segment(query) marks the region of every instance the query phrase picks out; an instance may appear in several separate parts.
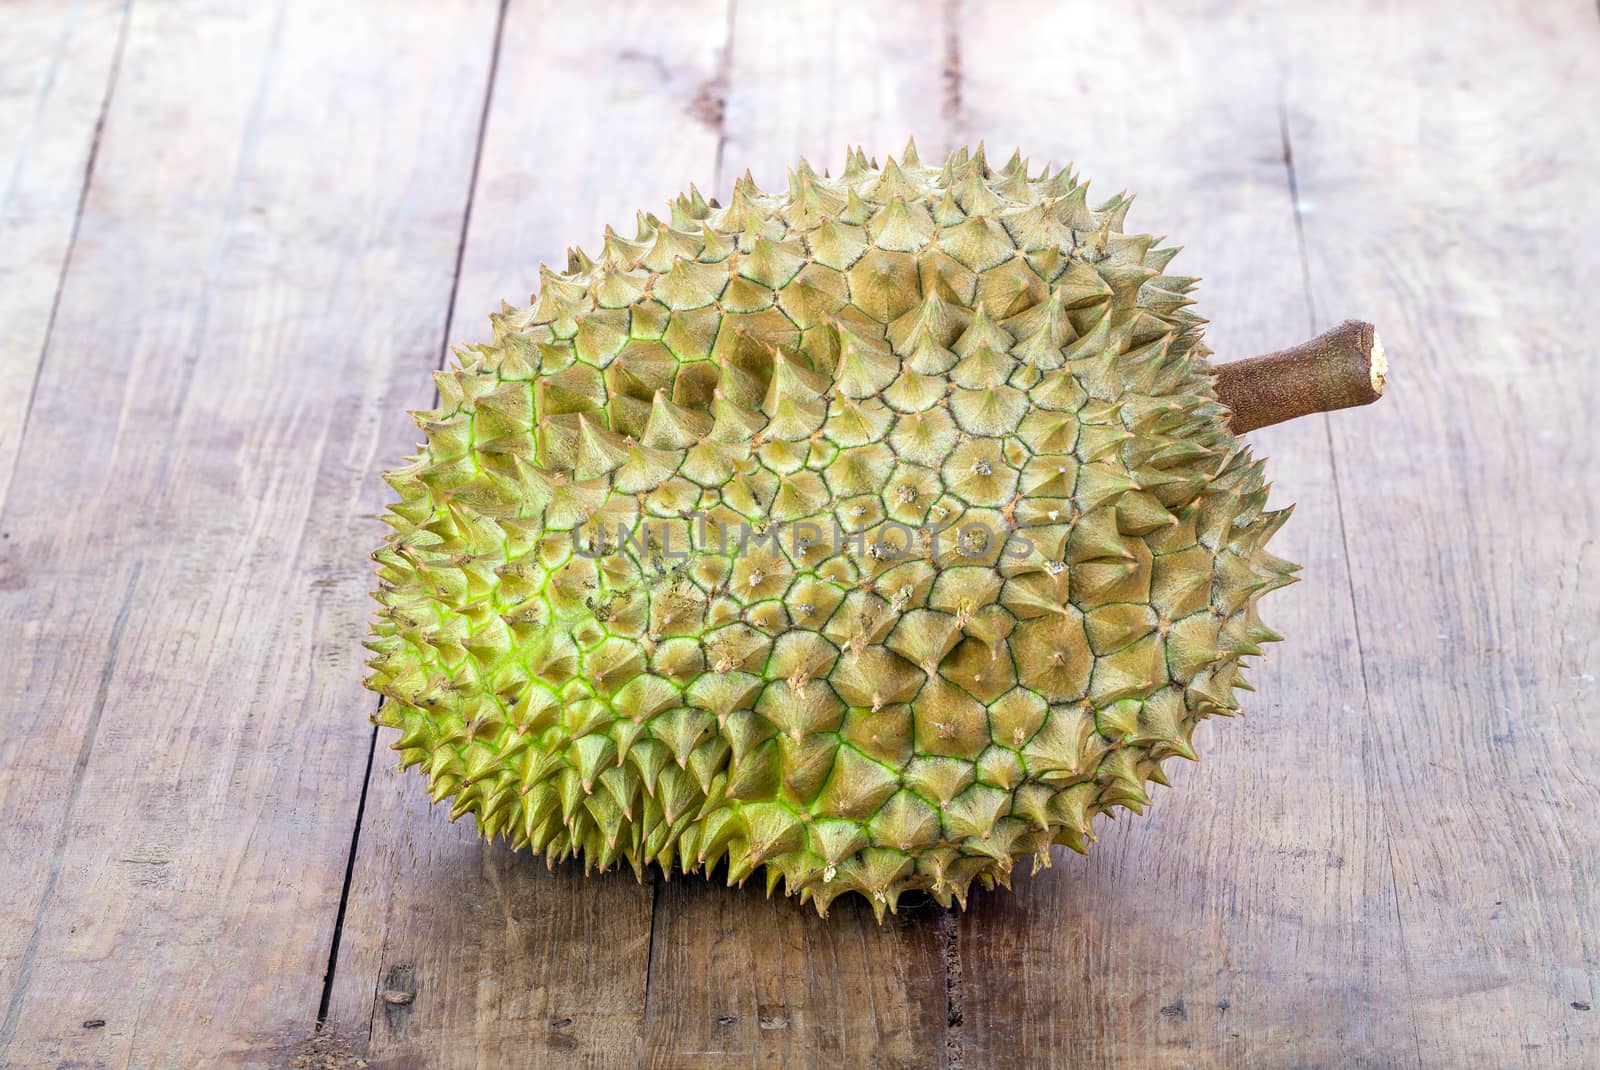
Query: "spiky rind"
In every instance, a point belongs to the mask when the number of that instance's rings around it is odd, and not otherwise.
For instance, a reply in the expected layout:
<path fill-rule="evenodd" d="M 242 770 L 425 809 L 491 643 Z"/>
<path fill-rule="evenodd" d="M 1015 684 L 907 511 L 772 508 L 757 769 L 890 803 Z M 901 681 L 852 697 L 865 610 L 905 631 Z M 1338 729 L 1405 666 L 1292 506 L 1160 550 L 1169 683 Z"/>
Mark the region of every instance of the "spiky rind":
<path fill-rule="evenodd" d="M 1190 736 L 1199 718 L 1235 711 L 1240 662 L 1276 636 L 1257 619 L 1256 599 L 1293 577 L 1263 546 L 1288 513 L 1267 511 L 1261 467 L 1227 431 L 1188 294 L 1196 279 L 1164 273 L 1175 250 L 1122 230 L 1128 197 L 1094 206 L 1069 170 L 1032 175 L 1020 155 L 996 171 L 978 148 L 930 169 L 909 152 L 880 168 L 855 151 L 837 180 L 801 164 L 780 196 L 740 179 L 726 207 L 692 193 L 673 202 L 668 221 L 642 214 L 632 239 L 609 232 L 599 257 L 573 252 L 566 272 L 546 271 L 531 305 L 493 316 L 494 342 L 465 350 L 439 380 L 440 407 L 415 415 L 428 441 L 389 481 L 398 493 L 381 550 L 369 686 L 386 697 L 376 719 L 401 733 L 393 748 L 485 833 L 556 859 L 725 873 L 735 883 L 758 870 L 823 911 L 842 892 L 861 892 L 881 915 L 909 888 L 964 905 L 971 883 L 1006 884 L 1016 858 L 1047 864 L 1051 843 L 1085 850 L 1098 812 L 1143 808 L 1166 757 L 1194 757 Z"/>

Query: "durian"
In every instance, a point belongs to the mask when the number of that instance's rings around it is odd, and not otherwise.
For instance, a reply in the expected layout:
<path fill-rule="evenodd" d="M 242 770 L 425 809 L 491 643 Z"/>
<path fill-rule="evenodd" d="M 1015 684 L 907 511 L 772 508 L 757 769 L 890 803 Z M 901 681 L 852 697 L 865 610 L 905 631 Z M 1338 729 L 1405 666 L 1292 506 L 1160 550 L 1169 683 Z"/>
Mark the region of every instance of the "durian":
<path fill-rule="evenodd" d="M 437 374 L 438 407 L 414 414 L 427 442 L 387 479 L 399 498 L 387 511 L 367 685 L 384 696 L 375 720 L 397 731 L 401 767 L 417 767 L 454 818 L 471 813 L 484 836 L 591 867 L 754 875 L 826 910 L 844 892 L 863 894 L 880 917 L 911 889 L 964 906 L 972 885 L 1006 885 L 1018 860 L 1048 866 L 1052 843 L 1085 851 L 1098 813 L 1143 809 L 1168 757 L 1191 758 L 1197 721 L 1236 710 L 1242 663 L 1278 637 L 1256 614 L 1260 597 L 1292 581 L 1295 567 L 1265 549 L 1289 511 L 1269 509 L 1261 465 L 1231 431 L 1190 296 L 1197 279 L 1167 270 L 1177 249 L 1123 228 L 1131 197 L 1095 203 L 1071 169 L 1034 171 L 1019 154 L 993 168 L 980 147 L 926 167 L 911 146 L 881 167 L 854 150 L 837 178 L 800 163 L 782 194 L 763 193 L 746 173 L 725 206 L 694 191 L 551 271 L 528 306 L 492 315 L 493 343 L 458 349 L 456 366 Z"/>

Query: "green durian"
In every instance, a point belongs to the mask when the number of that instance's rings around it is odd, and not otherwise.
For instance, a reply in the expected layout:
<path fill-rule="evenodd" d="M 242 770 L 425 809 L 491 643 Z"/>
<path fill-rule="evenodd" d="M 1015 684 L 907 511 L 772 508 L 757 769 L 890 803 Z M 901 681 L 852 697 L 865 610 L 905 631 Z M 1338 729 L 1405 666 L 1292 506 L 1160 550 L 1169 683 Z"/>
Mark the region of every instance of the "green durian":
<path fill-rule="evenodd" d="M 764 876 L 823 911 L 842 892 L 866 895 L 881 918 L 910 889 L 964 905 L 971 885 L 1006 885 L 1017 860 L 1048 865 L 1051 844 L 1086 850 L 1100 812 L 1143 809 L 1168 757 L 1191 758 L 1197 721 L 1236 710 L 1241 664 L 1278 637 L 1256 615 L 1259 597 L 1292 581 L 1295 567 L 1265 549 L 1289 511 L 1268 509 L 1262 466 L 1231 432 L 1190 295 L 1196 279 L 1168 272 L 1176 249 L 1123 229 L 1130 197 L 1094 203 L 1071 170 L 1032 172 L 1020 155 L 992 168 L 981 147 L 929 168 L 912 148 L 880 167 L 856 150 L 836 178 L 799 164 L 783 194 L 762 193 L 747 174 L 723 206 L 692 190 L 626 237 L 609 230 L 597 256 L 574 251 L 564 272 L 545 271 L 531 304 L 492 315 L 494 342 L 458 350 L 456 366 L 437 375 L 438 408 L 414 414 L 427 442 L 387 479 L 399 498 L 387 511 L 368 676 L 403 767 L 417 767 L 454 818 L 471 813 L 485 837 L 590 866 Z"/>

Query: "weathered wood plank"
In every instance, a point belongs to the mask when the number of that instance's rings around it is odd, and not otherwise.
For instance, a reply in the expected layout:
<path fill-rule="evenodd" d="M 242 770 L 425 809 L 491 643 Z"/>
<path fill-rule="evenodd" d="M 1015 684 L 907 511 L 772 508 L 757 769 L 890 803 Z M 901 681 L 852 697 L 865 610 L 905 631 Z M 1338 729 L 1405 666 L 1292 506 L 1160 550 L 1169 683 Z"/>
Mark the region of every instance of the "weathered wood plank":
<path fill-rule="evenodd" d="M 1369 695 L 1363 720 L 1387 805 L 1413 1011 L 1428 1063 L 1455 1066 L 1594 1066 L 1600 1059 L 1600 789 L 1593 772 L 1600 759 L 1600 547 L 1600 441 L 1594 433 L 1594 400 L 1600 389 L 1588 295 L 1600 285 L 1593 238 L 1600 230 L 1594 175 L 1600 164 L 1600 129 L 1590 118 L 1600 97 L 1600 20 L 1592 3 L 1526 5 L 1503 1 L 1462 10 L 1444 3 L 1299 13 L 1282 27 L 1291 72 L 1285 94 L 1319 320 L 1326 326 L 1344 306 L 1370 311 L 1395 359 L 1395 403 L 1365 422 L 1332 422 Z"/>
<path fill-rule="evenodd" d="M 899 154 L 909 138 L 916 137 L 924 160 L 942 159 L 960 132 L 954 128 L 956 101 L 944 67 L 948 46 L 946 13 L 934 5 L 907 0 L 862 5 L 839 0 L 805 4 L 803 16 L 791 8 L 755 3 L 739 4 L 735 19 L 735 39 L 723 102 L 725 142 L 719 188 L 724 190 L 749 168 L 761 189 L 783 190 L 788 169 L 805 156 L 818 171 L 841 168 L 847 147 L 859 146 L 879 160 Z"/>
<path fill-rule="evenodd" d="M 942 1062 L 945 1045 L 944 965 L 938 942 L 938 907 L 908 901 L 879 927 L 868 904 L 855 895 L 839 899 L 822 920 L 813 908 L 781 895 L 765 900 L 759 873 L 744 888 L 727 889 L 719 878 L 679 877 L 658 886 L 644 1065 L 687 1069 L 709 1065 L 929 1067 Z"/>
<path fill-rule="evenodd" d="M 469 824 L 449 825 L 442 810 L 429 811 L 424 786 L 414 773 L 399 774 L 388 749 L 381 749 L 374 764 L 330 1009 L 333 1027 L 376 1062 L 411 1059 L 430 1067 L 510 1066 L 546 1062 L 631 1066 L 637 1059 L 645 1009 L 653 889 L 619 873 L 585 879 L 580 864 L 547 869 L 540 860 L 480 841 Z M 727 11 L 722 2 L 639 3 L 595 10 L 559 3 L 514 3 L 507 13 L 459 284 L 453 337 L 471 339 L 503 298 L 522 304 L 537 285 L 540 260 L 562 267 L 570 243 L 595 250 L 607 222 L 631 237 L 635 209 L 655 210 L 691 181 L 709 189 L 714 173 L 719 128 L 695 97 L 715 82 L 726 41 Z M 384 1003 L 386 989 L 415 993 L 407 1004 Z M 426 383 L 426 362 L 413 369 L 416 383 Z"/>
<path fill-rule="evenodd" d="M 405 8 L 323 4 L 141 6 L 132 13 L 119 79 L 4 518 L 0 546 L 0 629 L 9 639 L 0 749 L 0 847 L 9 880 L 0 915 L 0 970 L 8 993 L 0 1050 L 4 1065 L 282 1065 L 285 1045 L 314 1028 L 369 737 L 358 671 L 367 577 L 351 561 L 369 537 L 381 492 L 370 477 L 375 457 L 404 448 L 402 402 L 416 403 L 414 369 L 436 353 L 455 260 L 494 21 L 493 5 L 482 2 Z"/>
<path fill-rule="evenodd" d="M 632 239 L 638 210 L 665 214 L 667 200 L 696 182 L 709 198 L 721 132 L 718 110 L 730 0 L 696 0 L 608 5 L 602 10 L 582 10 L 551 0 L 515 0 L 508 11 L 505 41 L 484 142 L 480 174 L 452 319 L 451 343 L 489 340 L 488 316 L 503 300 L 521 306 L 538 287 L 540 263 L 564 271 L 567 249 L 576 245 L 598 255 L 606 225 Z"/>
<path fill-rule="evenodd" d="M 1280 492 L 1298 508 L 1274 549 L 1306 566 L 1304 583 L 1267 599 L 1263 616 L 1287 637 L 1250 676 L 1259 689 L 1245 719 L 1212 723 L 1199 732 L 1200 765 L 1175 763 L 1151 813 L 1106 826 L 1087 860 L 1058 849 L 1053 869 L 1016 880 L 1016 895 L 980 895 L 961 923 L 961 1058 L 974 1067 L 1015 1059 L 1029 1065 L 1219 1066 L 1384 1064 L 1415 1058 L 1379 786 L 1362 716 L 1361 673 L 1330 457 L 1322 417 L 1254 435 Z M 1205 276 L 1196 310 L 1215 321 L 1208 335 L 1221 360 L 1267 350 L 1307 336 L 1308 315 L 1279 125 L 1274 54 L 1243 8 L 1222 7 L 1174 26 L 1167 11 L 999 8 L 985 4 L 962 33 L 964 122 L 1002 159 L 1016 143 L 1039 158 L 1073 159 L 1104 197 L 1125 185 L 1140 195 L 1129 222 L 1185 245 L 1175 269 Z M 1076 70 L 1058 58 L 1066 44 L 1092 45 L 1093 61 Z M 1378 464 L 1370 450 L 1351 450 L 1351 467 Z M 1365 411 L 1338 417 L 1360 425 Z M 1356 304 L 1338 313 L 1369 314 Z"/>
<path fill-rule="evenodd" d="M 943 1060 L 946 1035 L 944 972 L 937 908 L 907 909 L 880 928 L 867 905 L 854 896 L 836 901 L 826 921 L 797 900 L 764 900 L 759 874 L 742 890 L 726 889 L 719 878 L 681 877 L 658 886 L 644 1061 L 654 1067 L 689 1067 L 713 1064 L 929 1066 Z M 941 152 L 952 137 L 941 66 L 946 27 L 920 4 L 838 4 L 809 5 L 798 23 L 793 10 L 779 5 L 740 4 L 734 18 L 735 34 L 722 105 L 725 137 L 719 191 L 749 168 L 763 189 L 783 189 L 787 170 L 805 155 L 817 169 L 841 167 L 847 146 L 860 144 L 880 159 L 900 152 L 910 134 L 918 134 L 926 158 Z"/>
<path fill-rule="evenodd" d="M 120 0 L 87 0 L 66 5 L 32 0 L 6 8 L 6 33 L 0 36 L 0 505 L 5 500 L 62 273 L 68 257 L 100 119 L 113 81 L 126 5 Z"/>

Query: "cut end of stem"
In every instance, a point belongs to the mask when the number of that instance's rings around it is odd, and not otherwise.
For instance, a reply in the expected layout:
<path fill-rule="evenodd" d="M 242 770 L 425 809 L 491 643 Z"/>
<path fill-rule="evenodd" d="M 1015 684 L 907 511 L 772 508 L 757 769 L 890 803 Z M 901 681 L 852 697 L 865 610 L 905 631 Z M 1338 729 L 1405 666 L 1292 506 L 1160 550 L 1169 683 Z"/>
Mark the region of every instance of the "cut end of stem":
<path fill-rule="evenodd" d="M 1310 414 L 1369 404 L 1381 397 L 1387 384 L 1389 361 L 1372 324 L 1347 320 L 1325 333 L 1291 348 L 1222 365 L 1216 369 L 1215 387 L 1218 398 L 1231 409 L 1230 426 L 1236 435 Z"/>
<path fill-rule="evenodd" d="M 1375 394 L 1381 397 L 1386 387 L 1388 370 L 1388 361 L 1379 336 L 1374 328 L 1372 338 L 1372 343 L 1370 356 L 1371 362 L 1370 381 Z"/>

